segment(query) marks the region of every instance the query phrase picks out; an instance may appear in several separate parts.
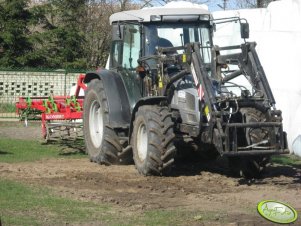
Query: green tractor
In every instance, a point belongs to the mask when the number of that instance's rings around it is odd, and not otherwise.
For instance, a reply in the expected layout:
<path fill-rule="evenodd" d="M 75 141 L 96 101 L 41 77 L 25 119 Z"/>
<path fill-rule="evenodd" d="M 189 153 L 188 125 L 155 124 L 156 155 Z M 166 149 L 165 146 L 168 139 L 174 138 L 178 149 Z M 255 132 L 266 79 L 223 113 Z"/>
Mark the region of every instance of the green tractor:
<path fill-rule="evenodd" d="M 249 26 L 245 19 L 231 18 L 215 21 L 207 10 L 196 7 L 171 7 L 167 6 L 120 12 L 112 15 L 110 19 L 112 26 L 112 43 L 108 69 L 87 73 L 84 82 L 88 84 L 84 102 L 84 134 L 86 149 L 91 161 L 106 165 L 130 162 L 134 160 L 137 170 L 144 175 L 167 175 L 172 168 L 176 155 L 183 150 L 179 144 L 188 140 L 196 146 L 198 151 L 208 156 L 228 156 L 231 168 L 240 172 L 247 177 L 256 177 L 260 175 L 271 155 L 287 153 L 285 131 L 283 133 L 281 111 L 275 109 L 275 100 L 255 49 L 256 44 L 244 41 L 249 35 Z M 233 22 L 240 25 L 242 45 L 221 47 L 214 46 L 212 38 L 217 24 Z M 233 82 L 239 76 L 245 78 L 249 85 L 247 86 Z M 232 54 L 221 54 L 226 51 Z"/>

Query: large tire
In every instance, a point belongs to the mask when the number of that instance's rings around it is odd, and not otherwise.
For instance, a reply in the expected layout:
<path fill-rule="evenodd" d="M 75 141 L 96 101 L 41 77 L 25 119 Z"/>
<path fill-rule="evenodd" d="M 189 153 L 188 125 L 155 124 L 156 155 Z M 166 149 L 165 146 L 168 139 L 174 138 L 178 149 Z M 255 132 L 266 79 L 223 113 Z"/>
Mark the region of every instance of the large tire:
<path fill-rule="evenodd" d="M 113 129 L 109 125 L 109 119 L 110 115 L 109 113 L 106 93 L 105 93 L 102 81 L 97 79 L 93 79 L 89 84 L 85 94 L 84 105 L 83 119 L 84 137 L 86 149 L 91 161 L 94 162 L 107 165 L 120 163 L 120 160 L 117 154 L 122 151 L 122 146 L 117 135 Z"/>
<path fill-rule="evenodd" d="M 263 140 L 268 138 L 269 134 L 269 129 L 267 128 L 255 128 L 253 129 L 247 128 L 245 134 L 246 132 L 246 141 L 248 145 L 254 144 L 259 142 Z M 256 122 L 263 122 L 267 121 L 267 118 L 268 116 L 262 112 L 256 109 L 252 108 L 242 108 L 240 111 L 243 117 L 243 119 L 245 123 Z"/>
<path fill-rule="evenodd" d="M 136 113 L 131 140 L 131 144 L 133 149 L 133 155 L 135 164 L 138 172 L 144 175 L 166 175 L 170 170 L 173 164 L 176 151 L 174 144 L 174 140 L 175 136 L 173 131 L 174 123 L 172 122 L 171 115 L 167 107 L 151 106 L 141 106 Z"/>
<path fill-rule="evenodd" d="M 232 172 L 237 174 L 238 171 L 240 175 L 246 178 L 260 178 L 264 170 L 270 159 L 269 155 L 261 155 L 257 156 L 231 157 L 229 159 L 229 165 Z M 245 140 L 239 140 L 246 145 L 251 145 L 260 142 L 269 138 L 270 134 L 269 128 L 254 128 L 252 129 L 248 128 L 243 132 Z M 262 112 L 256 109 L 252 108 L 243 108 L 239 110 L 242 115 L 243 122 L 247 123 L 254 122 L 265 122 L 268 116 Z"/>

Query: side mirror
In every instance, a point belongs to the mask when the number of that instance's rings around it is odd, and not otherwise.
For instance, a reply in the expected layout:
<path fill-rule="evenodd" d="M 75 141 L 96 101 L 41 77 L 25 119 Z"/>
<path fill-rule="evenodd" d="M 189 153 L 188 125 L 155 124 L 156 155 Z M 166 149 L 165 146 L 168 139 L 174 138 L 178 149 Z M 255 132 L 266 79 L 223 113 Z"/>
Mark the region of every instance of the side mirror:
<path fill-rule="evenodd" d="M 248 39 L 249 37 L 249 23 L 241 23 L 240 26 L 241 34 L 241 38 L 244 39 Z"/>
<path fill-rule="evenodd" d="M 121 41 L 123 40 L 124 32 L 124 27 L 125 27 L 124 25 L 116 24 L 114 26 L 113 24 L 112 31 L 112 41 Z"/>
<path fill-rule="evenodd" d="M 214 22 L 212 26 L 213 32 L 216 32 L 217 28 L 216 30 L 216 24 Z"/>

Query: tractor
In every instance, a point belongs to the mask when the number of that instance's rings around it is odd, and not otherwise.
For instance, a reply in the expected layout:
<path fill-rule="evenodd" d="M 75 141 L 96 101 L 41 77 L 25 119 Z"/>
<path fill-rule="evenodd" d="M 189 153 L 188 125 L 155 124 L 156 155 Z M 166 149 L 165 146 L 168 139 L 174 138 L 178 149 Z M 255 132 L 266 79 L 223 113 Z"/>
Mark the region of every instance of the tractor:
<path fill-rule="evenodd" d="M 249 36 L 249 25 L 246 20 L 237 17 L 214 20 L 208 10 L 200 7 L 172 7 L 166 6 L 119 12 L 109 17 L 112 28 L 112 41 L 108 68 L 86 73 L 84 82 L 88 85 L 85 93 L 83 118 L 85 147 L 91 161 L 106 165 L 133 162 L 141 175 L 168 175 L 172 170 L 176 157 L 186 151 L 181 144 L 188 143 L 195 147 L 195 151 L 200 152 L 209 157 L 225 156 L 228 160 L 230 169 L 246 177 L 259 177 L 272 155 L 287 153 L 286 133 L 282 129 L 281 111 L 275 108 L 276 103 L 255 49 L 256 43 L 246 41 Z M 219 47 L 213 43 L 213 35 L 218 24 L 235 23 L 239 25 L 242 41 L 240 45 Z M 235 81 L 241 76 L 248 84 L 240 84 Z"/>

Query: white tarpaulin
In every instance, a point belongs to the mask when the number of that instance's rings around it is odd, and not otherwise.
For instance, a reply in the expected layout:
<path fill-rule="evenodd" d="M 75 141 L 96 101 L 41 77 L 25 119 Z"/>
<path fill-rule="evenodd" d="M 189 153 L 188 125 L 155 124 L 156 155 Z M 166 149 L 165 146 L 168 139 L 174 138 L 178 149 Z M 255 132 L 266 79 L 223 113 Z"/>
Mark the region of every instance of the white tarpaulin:
<path fill-rule="evenodd" d="M 247 41 L 256 41 L 258 44 L 256 48 L 276 100 L 276 108 L 282 110 L 284 130 L 288 133 L 288 143 L 290 151 L 301 156 L 301 54 L 301 0 L 282 0 L 273 2 L 265 9 L 249 9 L 213 12 L 214 18 L 220 18 L 238 16 L 247 19 L 250 25 L 250 39 Z M 220 46 L 240 44 L 240 32 L 238 26 L 219 27 L 213 40 Z"/>

